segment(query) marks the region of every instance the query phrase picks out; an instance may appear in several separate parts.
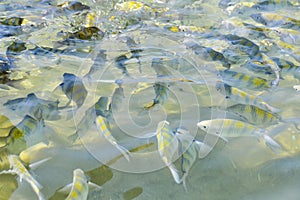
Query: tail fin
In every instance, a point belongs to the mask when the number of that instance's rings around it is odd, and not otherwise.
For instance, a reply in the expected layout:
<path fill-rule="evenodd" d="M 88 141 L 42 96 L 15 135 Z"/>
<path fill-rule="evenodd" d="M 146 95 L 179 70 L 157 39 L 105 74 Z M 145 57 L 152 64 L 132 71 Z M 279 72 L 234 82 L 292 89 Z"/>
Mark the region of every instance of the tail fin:
<path fill-rule="evenodd" d="M 213 148 L 208 145 L 202 142 L 195 140 L 194 142 L 196 145 L 198 154 L 198 158 L 199 158 L 201 157 L 199 152 L 201 151 L 204 152 L 208 152 Z"/>
<path fill-rule="evenodd" d="M 130 161 L 129 156 L 131 156 L 131 153 L 124 147 L 118 144 L 113 145 L 122 153 L 127 160 L 128 161 Z"/>
<path fill-rule="evenodd" d="M 173 164 L 172 163 L 168 165 L 168 169 L 169 168 L 174 180 L 177 184 L 180 184 L 182 181 L 183 180 L 179 178 L 179 175 L 177 170 Z"/>
<path fill-rule="evenodd" d="M 263 137 L 267 146 L 273 151 L 276 153 L 278 153 L 279 150 L 282 150 L 282 146 L 278 143 L 272 138 L 269 136 L 265 134 L 264 133 Z"/>

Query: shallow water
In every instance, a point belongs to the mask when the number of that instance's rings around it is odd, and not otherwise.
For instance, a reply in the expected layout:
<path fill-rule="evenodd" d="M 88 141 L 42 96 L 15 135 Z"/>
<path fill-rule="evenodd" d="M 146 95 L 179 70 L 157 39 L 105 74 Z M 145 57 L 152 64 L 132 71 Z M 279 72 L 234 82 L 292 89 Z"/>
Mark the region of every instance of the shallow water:
<path fill-rule="evenodd" d="M 0 140 L 0 170 L 6 170 L 10 167 L 5 158 L 6 154 L 18 154 L 33 176 L 43 187 L 41 191 L 47 199 L 64 199 L 68 195 L 59 191 L 63 187 L 72 182 L 73 170 L 79 167 L 90 177 L 90 181 L 103 187 L 101 191 L 90 189 L 88 199 L 214 199 L 297 199 L 299 195 L 299 150 L 300 140 L 298 126 L 300 118 L 300 94 L 292 87 L 300 84 L 299 36 L 300 32 L 299 21 L 291 27 L 271 27 L 253 20 L 250 15 L 260 13 L 274 13 L 300 20 L 300 1 L 282 1 L 278 4 L 261 7 L 252 7 L 262 1 L 188 1 L 166 0 L 159 1 L 145 0 L 139 9 L 122 8 L 122 2 L 115 1 L 79 1 L 89 6 L 90 10 L 80 11 L 69 10 L 58 7 L 65 1 L 4 1 L 0 1 L 1 21 L 10 17 L 22 17 L 30 21 L 18 27 L 0 24 L 1 35 L 0 50 L 1 58 L 7 57 L 7 47 L 15 41 L 25 42 L 26 49 L 13 56 L 13 63 L 8 70 L 0 70 Z M 228 142 L 206 133 L 197 127 L 198 121 L 220 118 L 244 120 L 241 116 L 225 111 L 226 107 L 238 103 L 229 99 L 216 90 L 215 84 L 221 80 L 219 70 L 224 71 L 229 62 L 231 71 L 266 79 L 268 87 L 255 88 L 247 78 L 235 81 L 233 76 L 227 80 L 233 86 L 250 94 L 258 96 L 273 107 L 280 109 L 278 113 L 281 119 L 278 123 L 263 127 L 269 136 L 276 140 L 282 148 L 275 151 L 268 147 L 263 139 L 249 136 L 234 138 L 227 138 Z M 191 168 L 186 179 L 187 192 L 181 184 L 176 184 L 170 172 L 159 155 L 155 131 L 159 122 L 167 119 L 172 130 L 181 127 L 188 129 L 194 138 L 212 147 L 208 152 L 200 148 L 199 157 Z M 271 84 L 276 75 L 250 70 L 242 66 L 249 61 L 259 58 L 251 53 L 255 46 L 240 45 L 223 36 L 230 34 L 245 38 L 259 46 L 259 52 L 269 58 L 277 57 L 291 62 L 298 66 L 291 70 L 281 69 L 278 87 Z M 92 107 L 100 97 L 108 97 L 108 101 L 116 104 L 109 119 L 110 129 L 117 142 L 131 152 L 130 161 L 126 160 L 118 150 L 100 135 L 100 131 L 95 124 L 95 113 Z M 21 182 L 18 176 L 0 173 L 0 199 L 38 199 L 26 180 Z M 5 116 L 9 119 L 11 127 L 18 126 L 26 114 L 38 120 L 43 121 L 44 125 L 38 127 L 6 146 L 3 142 L 9 131 L 4 122 Z M 14 109 L 4 103 L 19 98 L 26 98 L 29 93 L 33 93 L 40 99 L 57 102 L 59 109 L 55 112 L 46 113 L 45 108 L 37 111 L 28 109 L 33 104 L 28 101 Z M 77 82 L 81 80 L 87 92 L 86 98 L 82 90 L 78 92 L 79 98 L 85 98 L 83 104 L 79 106 L 76 97 L 72 97 L 73 101 L 67 106 L 69 99 L 59 86 L 64 80 L 64 73 L 75 74 Z M 68 44 L 60 45 L 64 39 L 63 34 L 74 34 L 81 27 L 97 26 L 105 35 L 88 39 L 71 39 Z M 167 96 L 162 103 L 150 107 L 157 94 L 153 86 L 157 82 L 164 83 L 167 87 Z M 208 55 L 205 51 L 210 48 L 221 53 L 225 60 Z M 181 176 L 180 153 L 172 158 Z M 120 81 L 125 94 L 113 97 L 114 90 L 120 86 Z M 46 158 L 51 158 L 36 167 L 29 165 Z M 289 19 L 281 19 L 288 26 L 292 23 Z M 156 69 L 154 65 L 154 60 L 162 62 Z M 35 47 L 45 48 L 43 52 L 37 51 Z M 189 45 L 193 43 L 199 44 L 197 48 Z M 89 13 L 94 13 L 96 17 L 89 17 Z M 104 105 L 105 109 L 109 111 L 109 105 Z M 105 56 L 99 54 L 104 50 Z M 45 50 L 50 47 L 55 50 Z M 259 124 L 252 124 L 260 128 Z"/>

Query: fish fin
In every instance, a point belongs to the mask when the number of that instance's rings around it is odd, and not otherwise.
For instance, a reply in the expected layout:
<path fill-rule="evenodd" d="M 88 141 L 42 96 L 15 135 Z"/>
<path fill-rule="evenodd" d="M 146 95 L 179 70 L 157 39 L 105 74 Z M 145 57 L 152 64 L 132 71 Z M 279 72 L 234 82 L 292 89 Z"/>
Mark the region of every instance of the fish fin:
<path fill-rule="evenodd" d="M 218 132 L 214 133 L 210 133 L 210 135 L 213 135 L 220 138 L 221 139 L 225 142 L 228 143 L 228 139 L 222 136 L 220 136 L 222 135 Z"/>
<path fill-rule="evenodd" d="M 131 153 L 124 147 L 116 143 L 116 144 L 113 145 L 124 155 L 124 157 L 128 160 L 126 161 L 130 161 L 130 158 L 129 158 L 131 155 Z"/>
<path fill-rule="evenodd" d="M 17 173 L 13 170 L 9 169 L 10 170 L 3 170 L 0 172 L 0 176 L 2 174 L 15 174 Z"/>
<path fill-rule="evenodd" d="M 97 184 L 96 184 L 92 182 L 88 182 L 88 185 L 91 189 L 102 190 L 103 188 Z"/>
<path fill-rule="evenodd" d="M 77 132 L 75 132 L 75 133 L 67 137 L 68 141 L 71 141 L 73 144 L 79 137 L 79 136 Z"/>
<path fill-rule="evenodd" d="M 155 100 L 153 100 L 153 101 L 148 103 L 144 105 L 144 109 L 147 110 L 148 110 L 153 107 L 157 104 Z"/>
<path fill-rule="evenodd" d="M 277 113 L 281 111 L 280 109 L 273 107 L 268 104 L 264 102 L 261 104 L 268 110 L 274 113 Z"/>
<path fill-rule="evenodd" d="M 202 151 L 207 152 L 209 152 L 212 148 L 208 145 L 202 142 L 195 140 L 194 142 L 196 145 L 197 150 L 198 154 L 198 158 L 200 158 L 200 153 L 199 153 L 200 151 L 204 152 Z"/>
<path fill-rule="evenodd" d="M 58 108 L 59 110 L 62 109 L 68 108 L 72 101 L 73 100 L 69 100 L 66 104 L 65 106 L 59 107 Z"/>
<path fill-rule="evenodd" d="M 274 139 L 269 136 L 265 134 L 264 133 L 263 137 L 265 141 L 265 143 L 270 149 L 276 153 L 278 153 L 278 150 L 281 150 L 282 148 L 283 147 L 274 140 Z"/>
<path fill-rule="evenodd" d="M 182 181 L 179 177 L 178 171 L 177 170 L 173 164 L 169 164 L 168 167 L 173 177 L 174 181 L 178 184 L 180 184 Z"/>
<path fill-rule="evenodd" d="M 58 192 L 65 194 L 69 194 L 73 186 L 73 183 L 70 183 L 66 185 L 57 191 L 60 191 Z"/>
<path fill-rule="evenodd" d="M 39 166 L 45 162 L 46 162 L 51 159 L 52 159 L 52 157 L 48 157 L 48 158 L 43 159 L 39 161 L 37 161 L 33 163 L 32 162 L 29 166 L 30 169 L 34 170 L 38 168 Z"/>
<path fill-rule="evenodd" d="M 188 192 L 186 184 L 186 178 L 188 174 L 186 173 L 182 176 L 181 181 L 186 192 Z"/>

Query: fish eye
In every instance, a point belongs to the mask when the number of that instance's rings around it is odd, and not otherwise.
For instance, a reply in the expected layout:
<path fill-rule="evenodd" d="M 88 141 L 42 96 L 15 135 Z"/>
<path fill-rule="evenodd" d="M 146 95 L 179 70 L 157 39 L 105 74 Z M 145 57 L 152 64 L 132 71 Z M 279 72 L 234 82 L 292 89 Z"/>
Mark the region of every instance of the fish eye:
<path fill-rule="evenodd" d="M 203 128 L 206 129 L 208 127 L 204 125 Z"/>

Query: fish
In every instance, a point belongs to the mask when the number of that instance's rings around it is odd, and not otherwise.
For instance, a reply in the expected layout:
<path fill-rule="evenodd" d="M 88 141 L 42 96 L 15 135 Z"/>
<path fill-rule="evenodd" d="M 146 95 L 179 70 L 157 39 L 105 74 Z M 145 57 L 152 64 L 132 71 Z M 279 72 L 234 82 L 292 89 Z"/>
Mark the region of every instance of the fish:
<path fill-rule="evenodd" d="M 231 44 L 239 47 L 239 50 L 246 54 L 251 58 L 249 59 L 256 59 L 260 60 L 262 56 L 260 52 L 260 50 L 259 46 L 250 40 L 244 37 L 241 37 L 233 34 L 230 34 L 226 35 L 220 36 L 221 39 L 225 39 L 231 43 Z"/>
<path fill-rule="evenodd" d="M 89 189 L 89 185 L 94 187 L 99 190 L 100 190 L 103 188 L 89 181 L 89 179 L 81 169 L 78 168 L 73 171 L 73 182 L 69 185 L 66 186 L 66 188 L 71 187 L 71 190 L 69 194 L 66 199 L 67 200 L 86 200 L 88 196 Z"/>
<path fill-rule="evenodd" d="M 287 28 L 292 29 L 299 30 L 300 26 L 300 20 L 299 20 L 285 16 L 275 13 L 266 12 L 264 13 L 259 13 L 251 14 L 250 17 L 255 21 L 269 27 L 276 27 Z"/>
<path fill-rule="evenodd" d="M 0 115 L 0 135 L 1 133 L 0 140 L 0 147 L 1 151 L 6 147 L 9 145 L 13 144 L 14 141 L 24 137 L 24 133 L 17 127 L 13 124 L 11 122 L 8 117 L 7 117 L 4 115 Z"/>
<path fill-rule="evenodd" d="M 300 45 L 300 32 L 296 30 L 283 28 L 278 28 L 276 27 L 271 29 L 272 32 L 279 36 L 281 41 L 291 44 Z"/>
<path fill-rule="evenodd" d="M 267 0 L 259 2 L 258 2 L 250 8 L 252 8 L 257 10 L 270 11 L 280 8 L 287 7 L 290 9 L 293 8 L 294 5 L 289 1 L 287 0 Z"/>
<path fill-rule="evenodd" d="M 229 85 L 234 86 L 241 87 L 245 87 L 248 89 L 258 90 L 259 89 L 267 89 L 271 87 L 271 83 L 267 80 L 263 78 L 250 76 L 244 73 L 234 71 L 230 70 L 226 70 L 224 71 L 219 71 L 217 75 L 222 79 L 222 81 Z"/>
<path fill-rule="evenodd" d="M 5 58 L 4 56 L 0 55 L 0 74 L 6 74 L 10 72 L 8 71 L 12 70 L 10 69 L 14 67 L 9 59 Z"/>
<path fill-rule="evenodd" d="M 125 62 L 126 62 L 131 58 L 129 57 L 125 54 L 123 54 L 115 58 L 115 65 L 117 68 L 122 70 L 122 74 L 128 76 L 130 76 L 127 70 Z"/>
<path fill-rule="evenodd" d="M 131 53 L 130 59 L 134 58 L 138 60 L 137 61 L 139 65 L 139 70 L 140 74 L 142 72 L 141 67 L 141 62 L 140 57 L 141 57 L 140 53 L 143 52 L 143 49 L 139 48 L 137 43 L 130 37 L 129 36 L 126 36 L 122 38 L 126 40 L 125 41 L 130 50 L 130 55 Z"/>
<path fill-rule="evenodd" d="M 195 140 L 193 136 L 189 133 L 189 131 L 184 130 L 184 132 L 182 132 L 180 128 L 177 128 L 175 134 L 175 135 L 179 142 L 179 148 L 180 148 L 179 152 L 181 155 L 181 165 L 180 163 L 182 173 L 183 173 L 181 180 L 183 184 L 185 190 L 187 191 L 186 182 L 186 176 L 187 178 L 189 172 L 193 165 L 196 161 L 199 156 L 198 152 L 200 151 L 201 146 L 205 147 L 205 144 L 199 141 Z"/>
<path fill-rule="evenodd" d="M 168 84 L 163 82 L 156 82 L 153 86 L 155 93 L 156 96 L 155 97 L 152 102 L 145 105 L 144 104 L 144 109 L 149 109 L 153 107 L 158 104 L 163 105 L 168 98 L 169 94 Z"/>
<path fill-rule="evenodd" d="M 246 68 L 249 70 L 257 73 L 261 73 L 269 75 L 273 74 L 273 71 L 270 66 L 265 63 L 262 61 L 252 60 L 247 61 L 245 64 L 243 64 L 240 66 Z"/>
<path fill-rule="evenodd" d="M 6 52 L 6 56 L 10 63 L 14 63 L 15 59 L 15 56 L 22 54 L 20 53 L 27 49 L 25 45 L 26 45 L 26 43 L 21 41 L 15 40 L 17 41 L 14 41 L 7 47 Z"/>
<path fill-rule="evenodd" d="M 63 76 L 63 82 L 59 85 L 62 89 L 62 90 L 68 98 L 69 100 L 65 107 L 67 107 L 73 100 L 76 104 L 79 109 L 83 104 L 87 95 L 87 91 L 81 79 L 73 74 L 69 73 L 64 73 Z"/>
<path fill-rule="evenodd" d="M 230 64 L 226 58 L 225 58 L 223 54 L 209 47 L 207 47 L 200 45 L 195 42 L 189 40 L 185 42 L 185 44 L 188 49 L 192 49 L 196 55 L 198 55 L 203 59 L 209 61 L 217 61 L 221 62 L 222 66 L 228 69 L 229 69 L 231 65 Z"/>
<path fill-rule="evenodd" d="M 238 115 L 244 119 L 246 119 L 246 121 L 252 124 L 263 126 L 268 126 L 273 124 L 277 124 L 278 122 L 282 121 L 280 116 L 279 115 L 262 109 L 255 106 L 256 105 L 240 104 L 236 104 L 226 108 L 227 111 L 232 112 Z"/>
<path fill-rule="evenodd" d="M 178 140 L 175 136 L 175 135 L 170 128 L 169 123 L 168 121 L 162 121 L 158 123 L 156 131 L 156 135 L 158 146 L 158 150 L 159 154 L 163 161 L 169 169 L 173 177 L 174 181 L 178 184 L 182 182 L 180 179 L 178 172 L 175 166 L 172 162 L 172 159 L 177 150 L 179 145 Z"/>
<path fill-rule="evenodd" d="M 90 68 L 89 72 L 85 75 L 83 76 L 86 77 L 90 79 L 92 74 L 98 73 L 96 72 L 103 69 L 104 69 L 105 65 L 107 61 L 107 59 L 106 50 L 99 50 L 99 51 L 95 59 L 93 64 Z"/>
<path fill-rule="evenodd" d="M 30 185 L 38 197 L 39 200 L 44 200 L 45 198 L 41 191 L 42 186 L 41 185 L 29 172 L 23 164 L 19 157 L 16 155 L 8 155 L 8 159 L 10 164 L 10 168 L 11 169 L 0 172 L 0 174 L 16 174 L 19 176 L 20 180 L 21 183 L 23 179 L 30 184 Z"/>
<path fill-rule="evenodd" d="M 74 32 L 68 32 L 64 34 L 62 33 L 63 34 L 65 39 L 74 39 L 87 40 L 91 40 L 92 38 L 101 39 L 104 37 L 104 32 L 99 29 L 98 27 L 92 26 L 90 27 L 80 27 L 80 29 L 78 31 Z"/>
<path fill-rule="evenodd" d="M 64 10 L 73 11 L 79 11 L 90 10 L 90 7 L 86 5 L 83 4 L 83 3 L 76 1 L 67 1 L 67 2 L 57 5 L 59 7 L 63 8 Z"/>
<path fill-rule="evenodd" d="M 220 81 L 217 81 L 216 86 L 216 90 L 218 91 L 225 96 L 226 99 L 230 99 L 239 103 L 253 105 L 258 107 L 259 108 L 271 111 L 271 112 L 275 113 L 280 111 L 281 110 L 270 105 L 261 98 L 258 96 L 252 95 L 246 92 L 235 87 L 229 85 Z"/>
<path fill-rule="evenodd" d="M 108 127 L 108 120 L 101 116 L 97 116 L 96 120 L 96 124 L 98 128 L 99 129 L 102 136 L 115 147 L 119 150 L 128 161 L 130 160 L 129 157 L 131 154 L 126 148 L 118 144 L 117 141 L 113 136 L 110 131 Z"/>
<path fill-rule="evenodd" d="M 11 17 L 9 18 L 8 18 L 0 20 L 0 23 L 4 25 L 11 26 L 19 26 L 24 25 L 29 23 L 30 21 L 21 17 Z"/>
<path fill-rule="evenodd" d="M 262 53 L 262 59 L 261 61 L 255 60 L 248 61 L 245 65 L 242 65 L 242 67 L 247 67 L 247 69 L 257 72 L 263 72 L 267 74 L 274 74 L 275 76 L 275 78 L 271 83 L 272 86 L 278 86 L 280 78 L 280 73 L 281 69 L 277 64 L 277 63 L 273 61 L 273 60 L 266 55 Z"/>
<path fill-rule="evenodd" d="M 95 123 L 97 115 L 98 116 L 101 116 L 105 118 L 108 118 L 110 113 L 109 114 L 109 110 L 107 110 L 108 101 L 108 97 L 101 96 L 96 103 L 85 111 L 85 115 L 76 127 L 76 132 L 68 137 L 69 140 L 74 142 L 75 141 L 76 141 L 78 137 L 78 133 L 80 132 L 85 133 L 83 132 L 87 130 Z"/>
<path fill-rule="evenodd" d="M 109 110 L 112 114 L 113 112 L 115 113 L 119 111 L 120 111 L 121 106 L 124 98 L 125 98 L 123 86 L 122 88 L 121 84 L 118 84 L 118 87 L 116 87 L 112 95 L 111 99 L 111 103 L 109 105 Z"/>
<path fill-rule="evenodd" d="M 281 74 L 290 74 L 294 76 L 295 78 L 300 79 L 300 66 L 296 65 L 292 62 L 288 61 L 287 60 L 275 57 L 271 57 L 271 58 L 278 66 L 281 70 Z"/>
<path fill-rule="evenodd" d="M 38 120 L 57 120 L 61 118 L 60 112 L 58 108 L 59 101 L 54 101 L 46 100 L 39 98 L 33 93 L 29 93 L 26 97 L 9 100 L 5 103 L 2 105 L 13 111 L 17 112 L 22 117 L 27 114 L 28 115 L 32 116 Z"/>
<path fill-rule="evenodd" d="M 167 76 L 171 75 L 171 73 L 169 69 L 165 66 L 163 64 L 163 59 L 159 58 L 154 58 L 152 59 L 151 68 L 153 68 L 156 73 L 157 77 Z"/>
<path fill-rule="evenodd" d="M 227 138 L 246 137 L 255 137 L 262 138 L 265 142 L 266 145 L 274 151 L 279 150 L 277 149 L 282 149 L 281 145 L 272 138 L 271 137 L 267 135 L 267 131 L 264 129 L 258 128 L 255 126 L 251 124 L 237 120 L 229 119 L 214 119 L 210 120 L 204 120 L 197 123 L 197 126 L 202 130 L 208 134 L 214 135 L 221 138 L 222 139 L 226 142 L 228 141 Z"/>

